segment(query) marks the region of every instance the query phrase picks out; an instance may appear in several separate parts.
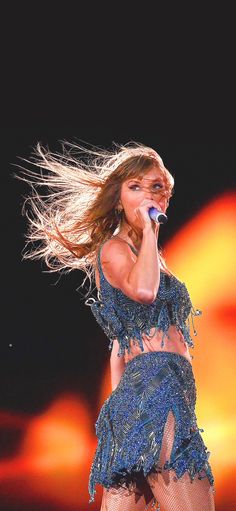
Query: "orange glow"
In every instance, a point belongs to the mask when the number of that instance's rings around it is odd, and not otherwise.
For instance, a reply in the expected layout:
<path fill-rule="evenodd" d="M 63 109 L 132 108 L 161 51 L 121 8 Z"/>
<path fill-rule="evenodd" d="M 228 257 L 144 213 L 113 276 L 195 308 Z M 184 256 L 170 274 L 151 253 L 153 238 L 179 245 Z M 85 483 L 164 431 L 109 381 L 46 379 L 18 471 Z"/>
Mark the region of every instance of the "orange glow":
<path fill-rule="evenodd" d="M 76 508 L 79 504 L 87 505 L 89 497 L 87 488 L 90 466 L 96 445 L 90 415 L 86 405 L 83 401 L 70 394 L 65 394 L 56 400 L 45 412 L 29 421 L 25 431 L 25 436 L 18 455 L 9 460 L 0 461 L 0 479 L 9 489 L 9 481 L 12 481 L 13 499 L 18 497 L 14 493 L 15 479 L 20 479 L 25 499 L 29 499 L 33 495 L 41 496 L 47 500 L 52 500 L 68 507 Z"/>
<path fill-rule="evenodd" d="M 234 474 L 236 455 L 235 445 L 236 417 L 235 397 L 236 391 L 236 316 L 235 312 L 236 284 L 235 259 L 236 246 L 236 194 L 228 193 L 212 201 L 179 231 L 165 247 L 164 253 L 168 266 L 187 285 L 194 307 L 202 310 L 202 316 L 193 320 L 198 334 L 195 339 L 195 348 L 191 350 L 197 389 L 197 404 L 196 411 L 199 427 L 204 429 L 202 435 L 208 449 L 211 453 L 210 460 L 215 478 L 216 490 L 215 498 L 217 506 L 224 511 L 232 508 L 235 491 Z M 101 488 L 97 490 L 96 504 L 88 504 L 89 497 L 87 491 L 89 471 L 96 444 L 94 425 L 88 405 L 81 396 L 65 393 L 57 398 L 42 414 L 32 417 L 0 410 L 0 419 L 2 427 L 21 427 L 24 433 L 22 442 L 14 456 L 0 460 L 0 494 L 7 496 L 8 502 L 25 502 L 37 499 L 45 503 L 46 511 L 50 502 L 56 505 L 58 510 L 94 511 L 98 509 L 101 496 Z M 98 403 L 98 409 L 111 392 L 109 364 L 102 380 Z"/>

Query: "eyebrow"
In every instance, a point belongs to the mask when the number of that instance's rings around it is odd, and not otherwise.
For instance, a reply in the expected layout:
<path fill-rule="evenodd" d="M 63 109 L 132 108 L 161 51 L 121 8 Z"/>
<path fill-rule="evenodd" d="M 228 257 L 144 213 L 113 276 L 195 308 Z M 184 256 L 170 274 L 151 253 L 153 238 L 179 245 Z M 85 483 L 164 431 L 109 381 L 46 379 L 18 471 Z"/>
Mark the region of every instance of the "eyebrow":
<path fill-rule="evenodd" d="M 160 178 L 156 178 L 152 180 L 153 179 L 148 180 L 151 182 L 158 182 L 156 181 L 160 182 L 159 181 L 163 183 L 163 181 L 161 177 Z M 136 178 L 133 178 L 129 180 L 128 183 L 132 182 L 133 181 L 137 182 L 141 182 L 141 180 Z"/>

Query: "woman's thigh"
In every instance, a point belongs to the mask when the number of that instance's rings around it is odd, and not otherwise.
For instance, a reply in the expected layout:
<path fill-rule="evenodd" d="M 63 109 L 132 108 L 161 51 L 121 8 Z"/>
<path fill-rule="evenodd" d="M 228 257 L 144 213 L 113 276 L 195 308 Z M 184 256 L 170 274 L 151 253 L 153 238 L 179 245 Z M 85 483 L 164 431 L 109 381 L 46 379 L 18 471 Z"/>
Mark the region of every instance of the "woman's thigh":
<path fill-rule="evenodd" d="M 170 411 L 167 418 L 163 434 L 162 443 L 158 464 L 158 472 L 150 474 L 139 483 L 137 487 L 131 491 L 123 488 L 104 490 L 101 511 L 145 511 L 157 508 L 152 506 L 155 502 L 160 504 L 162 511 L 174 511 L 178 510 L 185 511 L 215 511 L 213 488 L 209 482 L 208 478 L 199 479 L 197 474 L 192 482 L 191 481 L 188 472 L 184 473 L 182 477 L 178 479 L 173 470 L 163 470 L 163 466 L 170 457 L 174 441 L 175 427 L 175 417 L 172 411 Z"/>
<path fill-rule="evenodd" d="M 180 479 L 176 479 L 174 472 L 170 469 L 168 476 L 168 483 L 161 473 L 150 475 L 147 479 L 150 485 L 151 490 L 161 507 L 161 511 L 174 511 L 178 510 L 185 511 L 215 511 L 214 498 L 212 487 L 207 478 L 199 480 L 197 475 L 191 483 L 189 473 L 185 473 Z"/>
<path fill-rule="evenodd" d="M 154 510 L 153 505 L 155 503 L 155 499 L 153 495 L 149 485 L 144 477 L 140 483 L 129 490 L 123 487 L 115 488 L 103 489 L 103 495 L 101 507 L 100 511 L 149 511 Z"/>
<path fill-rule="evenodd" d="M 177 479 L 174 470 L 163 470 L 163 465 L 170 457 L 174 439 L 175 425 L 175 417 L 170 410 L 164 429 L 162 446 L 159 460 L 160 472 L 151 474 L 146 478 L 151 490 L 157 501 L 160 503 L 161 511 L 174 511 L 178 510 L 185 511 L 215 511 L 213 490 L 207 478 L 199 480 L 197 474 L 192 482 L 189 475 L 186 471 L 181 478 Z"/>

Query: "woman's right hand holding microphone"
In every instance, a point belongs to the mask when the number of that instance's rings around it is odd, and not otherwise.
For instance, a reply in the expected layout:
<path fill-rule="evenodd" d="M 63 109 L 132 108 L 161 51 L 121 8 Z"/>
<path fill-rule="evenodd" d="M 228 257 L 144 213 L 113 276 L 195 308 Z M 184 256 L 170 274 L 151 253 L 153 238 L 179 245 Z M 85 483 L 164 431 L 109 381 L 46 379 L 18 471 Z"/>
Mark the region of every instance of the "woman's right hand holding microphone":
<path fill-rule="evenodd" d="M 155 207 L 156 208 L 160 211 L 162 211 L 162 209 L 158 203 L 155 200 L 151 199 L 144 199 L 137 208 L 134 209 L 135 214 L 139 222 L 141 229 L 143 230 L 148 227 L 151 227 L 155 233 L 156 235 L 159 231 L 160 225 L 160 223 L 155 221 L 151 219 L 148 212 L 151 207 Z"/>

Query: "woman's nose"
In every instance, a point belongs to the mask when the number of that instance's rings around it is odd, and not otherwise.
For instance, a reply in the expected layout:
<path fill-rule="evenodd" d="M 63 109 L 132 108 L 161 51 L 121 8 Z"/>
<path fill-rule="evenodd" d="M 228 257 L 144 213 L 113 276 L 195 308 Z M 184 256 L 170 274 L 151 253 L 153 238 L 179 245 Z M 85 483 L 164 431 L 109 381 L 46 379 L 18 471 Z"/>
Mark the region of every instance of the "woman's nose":
<path fill-rule="evenodd" d="M 162 211 L 165 211 L 167 207 L 167 204 L 165 198 L 162 197 L 158 198 L 159 197 L 155 198 L 156 203 L 157 203 Z"/>
<path fill-rule="evenodd" d="M 145 194 L 145 199 L 152 200 L 152 199 L 155 200 L 155 193 L 154 193 L 151 191 L 146 191 Z"/>

